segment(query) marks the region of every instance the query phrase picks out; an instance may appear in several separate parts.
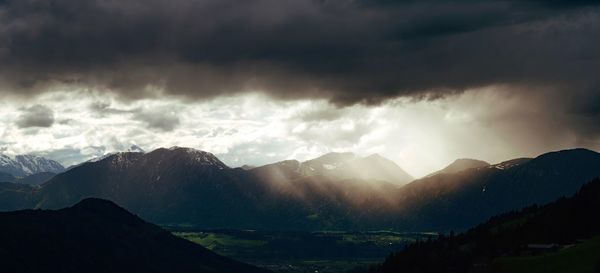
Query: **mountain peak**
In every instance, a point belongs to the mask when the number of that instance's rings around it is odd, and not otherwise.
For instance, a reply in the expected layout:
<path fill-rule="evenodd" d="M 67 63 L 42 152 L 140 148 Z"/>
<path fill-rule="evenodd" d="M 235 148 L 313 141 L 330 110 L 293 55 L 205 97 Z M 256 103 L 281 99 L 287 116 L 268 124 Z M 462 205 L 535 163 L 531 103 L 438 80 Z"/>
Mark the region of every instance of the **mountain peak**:
<path fill-rule="evenodd" d="M 364 158 L 365 159 L 375 160 L 384 161 L 393 161 L 383 156 L 378 153 L 374 153 Z"/>
<path fill-rule="evenodd" d="M 537 157 L 535 159 L 548 157 L 565 156 L 565 155 L 572 156 L 597 156 L 599 153 L 595 151 L 583 148 L 576 148 L 572 149 L 568 149 L 551 152 L 545 153 Z"/>
<path fill-rule="evenodd" d="M 454 161 L 443 169 L 433 173 L 427 176 L 432 176 L 438 174 L 444 173 L 445 174 L 449 174 L 461 172 L 461 171 L 474 168 L 489 167 L 490 165 L 488 162 L 480 160 L 468 158 L 459 158 Z"/>
<path fill-rule="evenodd" d="M 131 145 L 127 150 L 127 152 L 141 153 L 145 153 L 145 151 L 140 147 L 134 144 L 135 145 Z"/>
<path fill-rule="evenodd" d="M 199 272 L 233 272 L 262 273 L 267 271 L 220 256 L 196 244 L 175 236 L 155 225 L 148 223 L 112 202 L 95 198 L 88 198 L 71 207 L 58 210 L 28 210 L 0 213 L 0 222 L 8 224 L 0 225 L 0 239 L 3 251 L 1 259 L 3 272 L 143 272 L 168 273 Z M 27 260 L 37 261 L 28 265 L 22 264 Z"/>
<path fill-rule="evenodd" d="M 313 159 L 305 161 L 304 163 L 308 163 L 309 164 L 313 162 L 323 164 L 337 164 L 345 162 L 356 159 L 357 157 L 354 153 L 350 152 L 330 152 L 323 155 Z"/>
<path fill-rule="evenodd" d="M 120 207 L 113 202 L 108 200 L 97 198 L 86 198 L 71 207 L 72 209 L 85 210 L 98 211 L 102 211 L 107 213 L 111 213 L 115 211 L 115 210 L 126 211 L 126 210 Z"/>
<path fill-rule="evenodd" d="M 594 151 L 582 148 L 578 148 L 574 149 L 569 149 L 546 153 L 539 156 L 535 158 L 528 162 L 530 164 L 539 164 L 551 166 L 555 166 L 568 165 L 570 166 L 580 164 L 587 164 L 600 156 L 600 154 Z"/>
<path fill-rule="evenodd" d="M 214 166 L 220 169 L 228 169 L 229 167 L 221 161 L 213 154 L 209 152 L 198 150 L 193 148 L 173 146 L 167 149 L 161 148 L 153 151 L 151 154 L 156 153 L 162 153 L 177 157 L 182 157 L 186 159 L 190 160 L 195 164 L 206 166 Z"/>
<path fill-rule="evenodd" d="M 329 152 L 317 158 L 340 158 L 344 159 L 349 158 L 355 158 L 356 156 L 354 153 L 350 152 Z"/>

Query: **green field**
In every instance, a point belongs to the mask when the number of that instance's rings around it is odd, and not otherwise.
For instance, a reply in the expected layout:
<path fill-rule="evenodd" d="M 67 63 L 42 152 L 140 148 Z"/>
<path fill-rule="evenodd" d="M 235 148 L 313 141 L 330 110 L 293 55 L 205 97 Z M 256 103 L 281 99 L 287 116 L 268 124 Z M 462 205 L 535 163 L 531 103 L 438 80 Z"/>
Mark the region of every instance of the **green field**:
<path fill-rule="evenodd" d="M 231 255 L 244 249 L 253 249 L 258 248 L 266 244 L 267 242 L 263 240 L 241 239 L 227 234 L 204 232 L 177 232 L 176 235 L 201 245 L 213 251 L 219 252 L 223 255 Z"/>
<path fill-rule="evenodd" d="M 592 273 L 597 272 L 600 260 L 600 236 L 596 238 L 586 241 L 572 247 L 567 248 L 554 253 L 544 255 L 525 257 L 505 257 L 496 259 L 492 265 L 496 272 L 517 273 Z"/>
<path fill-rule="evenodd" d="M 222 255 L 270 269 L 280 273 L 301 273 L 308 272 L 335 273 L 344 272 L 357 267 L 367 267 L 372 264 L 383 261 L 385 257 L 391 253 L 399 250 L 408 243 L 438 236 L 434 233 L 402 233 L 387 231 L 355 232 L 268 232 L 233 230 L 218 230 L 216 231 L 182 231 L 174 232 L 175 235 L 199 244 Z"/>

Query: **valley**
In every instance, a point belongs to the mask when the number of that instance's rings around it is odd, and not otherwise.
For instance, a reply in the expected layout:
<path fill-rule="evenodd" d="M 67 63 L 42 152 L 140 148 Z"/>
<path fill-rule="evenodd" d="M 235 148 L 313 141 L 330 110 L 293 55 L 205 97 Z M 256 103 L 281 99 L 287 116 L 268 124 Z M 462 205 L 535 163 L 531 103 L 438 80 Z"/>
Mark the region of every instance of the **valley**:
<path fill-rule="evenodd" d="M 388 231 L 354 232 L 341 231 L 333 232 L 277 232 L 242 230 L 225 230 L 183 231 L 173 231 L 178 236 L 196 243 L 224 256 L 282 273 L 290 273 L 321 272 L 326 273 L 345 272 L 352 269 L 365 268 L 380 261 L 390 253 L 400 250 L 407 245 L 419 240 L 423 241 L 436 238 L 437 234 L 432 232 L 416 233 L 405 233 Z"/>

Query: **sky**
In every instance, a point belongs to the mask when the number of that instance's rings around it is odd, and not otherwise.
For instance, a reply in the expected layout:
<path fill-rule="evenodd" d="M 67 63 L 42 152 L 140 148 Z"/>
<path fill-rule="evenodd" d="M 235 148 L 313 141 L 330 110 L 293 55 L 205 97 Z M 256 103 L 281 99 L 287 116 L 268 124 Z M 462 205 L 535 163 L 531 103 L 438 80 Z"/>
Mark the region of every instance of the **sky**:
<path fill-rule="evenodd" d="M 8 154 L 32 153 L 52 158 L 67 166 L 111 152 L 122 151 L 135 144 L 148 151 L 159 147 L 184 146 L 212 152 L 230 166 L 259 165 L 285 159 L 309 159 L 330 151 L 350 151 L 362 155 L 378 153 L 395 161 L 413 176 L 420 177 L 441 168 L 458 158 L 476 158 L 494 163 L 513 158 L 538 155 L 548 151 L 578 147 L 600 150 L 600 28 L 600 3 L 596 1 L 486 1 L 295 0 L 120 0 L 0 0 L 0 152 Z"/>

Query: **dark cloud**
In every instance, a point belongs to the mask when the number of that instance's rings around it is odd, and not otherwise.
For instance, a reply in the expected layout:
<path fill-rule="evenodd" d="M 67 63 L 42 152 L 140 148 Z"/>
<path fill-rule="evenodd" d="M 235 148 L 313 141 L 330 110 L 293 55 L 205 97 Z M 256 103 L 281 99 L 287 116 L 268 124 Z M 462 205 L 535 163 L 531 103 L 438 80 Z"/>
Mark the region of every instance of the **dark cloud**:
<path fill-rule="evenodd" d="M 304 112 L 299 115 L 298 119 L 305 122 L 332 121 L 338 119 L 342 117 L 346 114 L 346 110 L 341 108 L 326 108 L 322 109 L 318 109 Z"/>
<path fill-rule="evenodd" d="M 113 107 L 110 103 L 106 102 L 97 101 L 92 103 L 88 106 L 91 111 L 98 116 L 103 117 L 109 115 L 129 114 L 136 113 L 142 110 L 138 109 L 140 108 L 126 109 L 122 109 Z"/>
<path fill-rule="evenodd" d="M 70 85 L 116 92 L 126 98 L 138 98 L 165 93 L 197 98 L 204 98 L 233 93 L 259 90 L 278 98 L 325 98 L 339 105 L 359 103 L 377 103 L 393 97 L 435 98 L 470 88 L 500 84 L 559 90 L 558 102 L 570 101 L 572 107 L 578 107 L 600 88 L 597 72 L 600 68 L 600 12 L 597 1 L 507 1 L 438 0 L 416 1 L 366 0 L 256 0 L 244 1 L 222 0 L 134 0 L 114 1 L 92 0 L 7 0 L 0 3 L 0 89 L 22 94 L 42 92 L 52 85 Z M 170 121 L 155 121 L 155 128 L 169 128 Z M 597 115 L 586 115 L 599 122 Z M 597 105 L 585 106 L 594 110 Z"/>
<path fill-rule="evenodd" d="M 134 114 L 134 119 L 141 121 L 147 124 L 148 128 L 164 131 L 172 131 L 180 124 L 180 120 L 178 116 L 174 113 L 169 111 L 139 111 Z"/>
<path fill-rule="evenodd" d="M 20 128 L 41 127 L 51 127 L 55 122 L 53 110 L 43 105 L 35 105 L 30 107 L 22 109 L 20 115 L 16 121 L 16 125 Z"/>

